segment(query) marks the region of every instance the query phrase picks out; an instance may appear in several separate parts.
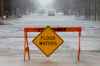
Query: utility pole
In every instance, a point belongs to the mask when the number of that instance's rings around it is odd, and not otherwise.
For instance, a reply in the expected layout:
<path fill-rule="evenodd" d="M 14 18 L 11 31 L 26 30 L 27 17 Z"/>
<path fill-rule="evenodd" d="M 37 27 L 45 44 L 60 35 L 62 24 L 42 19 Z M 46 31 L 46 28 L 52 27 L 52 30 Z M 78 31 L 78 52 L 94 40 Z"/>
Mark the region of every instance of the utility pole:
<path fill-rule="evenodd" d="M 0 8 L 1 12 L 0 10 L 1 14 L 1 17 L 3 17 L 4 13 L 4 0 L 0 0 L 1 1 L 0 6 L 1 6 Z"/>
<path fill-rule="evenodd" d="M 96 12 L 97 8 L 96 10 L 97 7 L 96 4 L 97 6 L 96 1 L 96 0 L 95 1 L 95 22 L 96 20 L 97 16 L 96 18 L 97 14 L 96 16 L 97 12 L 96 14 L 97 10 Z"/>
<path fill-rule="evenodd" d="M 91 19 L 91 0 L 88 0 L 88 10 L 89 8 L 88 17 L 90 21 Z"/>

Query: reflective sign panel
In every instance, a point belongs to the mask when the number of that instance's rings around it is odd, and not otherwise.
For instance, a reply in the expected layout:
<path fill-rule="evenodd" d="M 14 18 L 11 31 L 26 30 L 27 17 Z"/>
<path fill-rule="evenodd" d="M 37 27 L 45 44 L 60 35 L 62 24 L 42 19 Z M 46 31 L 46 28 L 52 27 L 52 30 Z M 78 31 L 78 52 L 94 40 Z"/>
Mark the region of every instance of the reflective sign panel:
<path fill-rule="evenodd" d="M 64 41 L 63 40 L 53 29 L 52 31 L 52 28 L 48 26 L 49 27 L 47 27 L 42 31 L 44 32 L 42 32 L 38 35 L 37 35 L 34 40 L 34 37 L 32 41 L 33 43 L 34 44 L 48 57 L 52 55 L 50 54 L 53 54 L 56 49 L 63 44 Z"/>

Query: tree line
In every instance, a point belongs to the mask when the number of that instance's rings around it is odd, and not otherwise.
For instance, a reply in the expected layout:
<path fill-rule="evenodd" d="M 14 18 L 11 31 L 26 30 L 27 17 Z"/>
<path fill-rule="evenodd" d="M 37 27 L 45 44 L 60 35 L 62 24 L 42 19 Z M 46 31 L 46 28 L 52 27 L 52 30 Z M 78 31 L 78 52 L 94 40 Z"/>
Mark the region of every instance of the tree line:
<path fill-rule="evenodd" d="M 88 19 L 99 20 L 100 20 L 100 0 L 54 0 L 54 3 L 52 4 L 54 9 L 58 12 L 63 12 L 65 16 L 66 15 L 72 15 L 79 16 L 77 17 L 83 16 Z M 27 12 L 34 12 L 38 7 L 38 3 L 37 5 L 36 0 L 0 0 L 0 16 L 4 15 L 8 15 L 8 16 L 12 15 L 16 15 L 19 16 L 25 14 L 27 14 Z"/>

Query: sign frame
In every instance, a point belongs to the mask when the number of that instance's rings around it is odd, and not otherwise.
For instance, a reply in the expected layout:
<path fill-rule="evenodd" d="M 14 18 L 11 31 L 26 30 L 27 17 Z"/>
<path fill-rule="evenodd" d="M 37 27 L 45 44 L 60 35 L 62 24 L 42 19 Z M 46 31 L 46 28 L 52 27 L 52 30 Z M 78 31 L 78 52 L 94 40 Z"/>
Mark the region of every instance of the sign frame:
<path fill-rule="evenodd" d="M 44 27 L 25 27 L 24 30 L 24 62 L 26 62 L 30 61 L 30 53 L 28 41 L 28 33 L 31 32 L 41 32 L 46 28 Z M 80 27 L 51 27 L 54 31 L 59 32 L 77 32 L 78 33 L 78 37 L 77 41 L 78 39 L 77 50 L 77 63 L 80 63 L 80 42 L 81 40 L 80 41 L 81 37 L 82 28 Z"/>

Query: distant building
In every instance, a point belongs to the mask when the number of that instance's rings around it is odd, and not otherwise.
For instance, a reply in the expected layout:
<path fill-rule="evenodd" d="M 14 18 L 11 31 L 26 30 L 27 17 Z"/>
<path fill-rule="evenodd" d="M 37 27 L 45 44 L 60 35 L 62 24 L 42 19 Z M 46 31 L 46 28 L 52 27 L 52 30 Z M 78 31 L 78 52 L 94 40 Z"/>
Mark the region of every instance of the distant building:
<path fill-rule="evenodd" d="M 24 14 L 28 14 L 26 13 L 31 12 L 35 10 L 36 6 L 34 5 L 34 1 L 36 0 L 32 0 L 32 4 L 29 0 L 0 0 L 0 16 L 11 16 L 12 15 L 16 16 L 20 16 Z"/>

